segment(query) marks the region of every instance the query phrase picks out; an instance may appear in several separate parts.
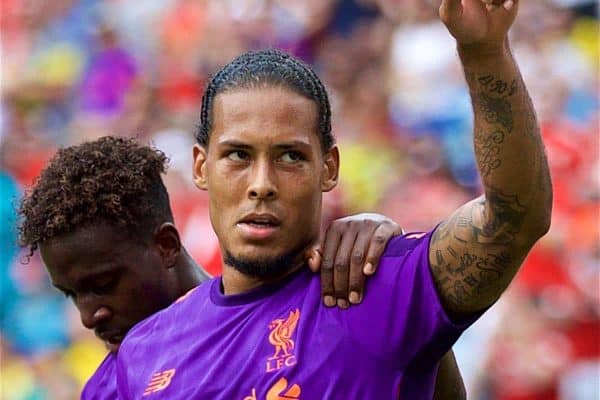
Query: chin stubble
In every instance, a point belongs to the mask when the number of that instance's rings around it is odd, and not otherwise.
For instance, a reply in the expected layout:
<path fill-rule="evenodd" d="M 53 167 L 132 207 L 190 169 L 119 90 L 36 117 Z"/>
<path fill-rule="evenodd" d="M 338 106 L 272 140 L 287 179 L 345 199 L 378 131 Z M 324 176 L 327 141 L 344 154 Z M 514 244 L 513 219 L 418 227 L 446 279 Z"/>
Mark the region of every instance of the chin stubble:
<path fill-rule="evenodd" d="M 272 279 L 284 275 L 292 268 L 297 265 L 299 260 L 303 261 L 303 250 L 306 244 L 302 244 L 299 248 L 293 250 L 285 254 L 272 257 L 265 257 L 252 259 L 244 257 L 237 257 L 227 250 L 224 253 L 224 263 L 232 267 L 243 274 L 253 278 L 266 279 Z"/>

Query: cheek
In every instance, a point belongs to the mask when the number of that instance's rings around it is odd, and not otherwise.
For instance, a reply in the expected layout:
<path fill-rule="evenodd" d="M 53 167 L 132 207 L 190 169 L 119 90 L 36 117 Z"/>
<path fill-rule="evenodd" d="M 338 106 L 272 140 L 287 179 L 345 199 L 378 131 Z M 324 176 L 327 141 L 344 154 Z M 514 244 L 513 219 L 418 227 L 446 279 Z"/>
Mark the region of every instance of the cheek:
<path fill-rule="evenodd" d="M 295 198 L 299 200 L 313 199 L 317 199 L 321 197 L 320 180 L 317 172 L 313 170 L 314 171 L 304 171 L 300 174 L 296 174 L 292 176 L 288 176 L 282 177 L 283 186 L 280 186 L 280 192 L 284 193 L 293 193 Z"/>
<path fill-rule="evenodd" d="M 155 296 L 161 292 L 160 289 L 162 285 L 166 284 L 161 260 L 159 255 L 156 252 L 149 250 L 137 253 L 136 264 L 130 268 L 130 273 L 124 278 L 123 282 L 130 290 L 132 298 L 134 293 L 138 295 Z"/>
<path fill-rule="evenodd" d="M 287 198 L 287 203 L 294 205 L 290 209 L 295 211 L 297 218 L 307 221 L 311 221 L 318 220 L 320 214 L 322 194 L 320 190 L 319 182 L 312 177 L 305 177 L 307 178 L 289 180 L 289 184 L 282 188 L 283 190 L 282 195 Z"/>
<path fill-rule="evenodd" d="M 244 170 L 229 168 L 222 163 L 213 163 L 212 167 L 208 175 L 208 190 L 210 202 L 212 206 L 215 210 L 224 210 L 226 205 L 234 203 L 240 200 L 244 197 L 247 182 Z"/>

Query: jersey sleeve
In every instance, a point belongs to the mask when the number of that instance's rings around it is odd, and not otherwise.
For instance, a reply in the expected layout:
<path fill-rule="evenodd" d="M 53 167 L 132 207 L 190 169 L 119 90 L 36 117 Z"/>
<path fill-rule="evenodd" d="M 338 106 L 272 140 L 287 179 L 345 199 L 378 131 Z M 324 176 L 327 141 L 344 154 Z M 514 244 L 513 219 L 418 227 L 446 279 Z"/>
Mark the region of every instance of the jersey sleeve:
<path fill-rule="evenodd" d="M 402 369 L 407 368 L 412 360 L 418 359 L 420 364 L 428 367 L 436 363 L 449 350 L 460 335 L 477 317 L 458 324 L 450 320 L 442 306 L 433 279 L 429 262 L 429 244 L 432 232 L 426 233 L 409 234 L 392 239 L 386 248 L 377 271 L 366 283 L 364 299 L 360 305 L 349 309 L 343 319 L 346 325 L 345 329 L 358 344 L 379 357 L 390 362 L 390 367 Z"/>

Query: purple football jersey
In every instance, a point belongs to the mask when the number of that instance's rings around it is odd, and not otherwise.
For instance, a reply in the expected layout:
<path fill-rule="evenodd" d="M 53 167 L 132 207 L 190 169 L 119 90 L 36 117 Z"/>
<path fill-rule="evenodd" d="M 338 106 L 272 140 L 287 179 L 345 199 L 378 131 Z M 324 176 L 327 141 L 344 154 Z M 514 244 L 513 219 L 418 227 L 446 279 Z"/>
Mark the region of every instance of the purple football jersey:
<path fill-rule="evenodd" d="M 222 293 L 220 277 L 202 284 L 171 306 L 139 324 L 127 335 L 119 350 L 117 368 L 118 391 L 121 399 L 222 399 L 226 400 L 327 399 L 431 399 L 439 360 L 449 349 L 468 324 L 456 325 L 449 320 L 440 303 L 431 274 L 428 258 L 428 248 L 431 232 L 393 238 L 387 246 L 376 274 L 368 280 L 363 302 L 346 310 L 322 306 L 320 276 L 304 268 L 273 285 L 265 285 L 243 294 L 226 296 Z"/>
<path fill-rule="evenodd" d="M 109 353 L 85 385 L 81 395 L 81 400 L 114 400 L 118 398 L 117 391 L 116 369 L 117 359 L 116 355 L 113 353 Z"/>

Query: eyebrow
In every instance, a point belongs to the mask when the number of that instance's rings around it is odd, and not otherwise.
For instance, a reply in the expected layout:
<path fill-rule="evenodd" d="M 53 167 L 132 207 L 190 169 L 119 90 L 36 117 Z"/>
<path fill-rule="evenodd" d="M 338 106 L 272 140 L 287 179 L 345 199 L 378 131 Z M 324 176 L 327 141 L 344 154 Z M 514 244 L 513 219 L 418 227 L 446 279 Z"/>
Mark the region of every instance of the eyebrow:
<path fill-rule="evenodd" d="M 312 147 L 312 145 L 308 142 L 297 140 L 296 140 L 288 142 L 280 143 L 274 146 L 275 147 L 281 149 L 289 149 L 301 147 L 308 148 Z"/>
<path fill-rule="evenodd" d="M 79 284 L 84 286 L 88 286 L 94 282 L 96 280 L 102 278 L 106 276 L 112 276 L 118 274 L 122 272 L 122 268 L 117 266 L 117 267 L 105 269 L 105 270 L 94 273 L 87 276 L 82 279 L 78 282 Z"/>
<path fill-rule="evenodd" d="M 219 145 L 224 146 L 239 148 L 247 149 L 251 148 L 251 146 L 241 141 L 233 140 L 224 140 L 218 142 Z"/>
<path fill-rule="evenodd" d="M 272 147 L 280 149 L 289 149 L 301 147 L 308 148 L 313 146 L 309 142 L 300 140 L 294 140 L 286 142 L 278 143 Z M 222 146 L 224 146 L 244 149 L 248 149 L 252 148 L 252 146 L 244 142 L 236 140 L 224 140 L 217 143 Z"/>
<path fill-rule="evenodd" d="M 111 267 L 93 273 L 83 277 L 77 281 L 75 286 L 88 286 L 95 280 L 101 278 L 106 275 L 118 274 L 123 271 L 121 266 Z M 65 292 L 69 290 L 56 283 L 52 282 L 52 284 L 56 289 Z"/>

